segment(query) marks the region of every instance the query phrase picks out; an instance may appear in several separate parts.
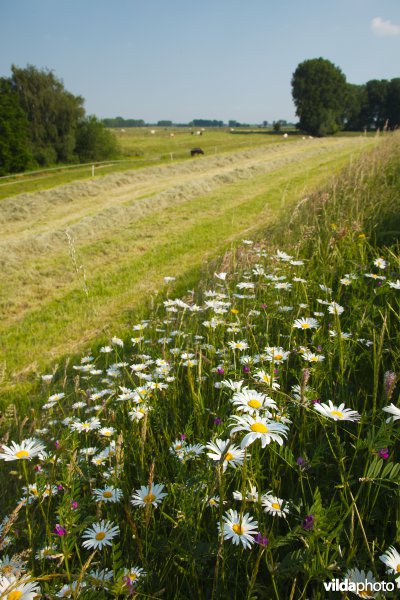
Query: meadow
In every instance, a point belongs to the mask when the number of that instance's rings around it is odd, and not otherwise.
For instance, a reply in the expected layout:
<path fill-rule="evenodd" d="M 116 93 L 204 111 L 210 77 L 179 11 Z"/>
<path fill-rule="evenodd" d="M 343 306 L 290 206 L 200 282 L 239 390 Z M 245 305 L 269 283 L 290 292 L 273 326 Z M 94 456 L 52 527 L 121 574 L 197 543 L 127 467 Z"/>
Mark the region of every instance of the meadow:
<path fill-rule="evenodd" d="M 27 379 L 61 357 L 76 352 L 91 340 L 100 342 L 113 333 L 120 335 L 129 328 L 131 310 L 137 310 L 165 286 L 163 278 L 172 272 L 185 285 L 195 280 L 204 262 L 216 257 L 237 239 L 280 217 L 294 203 L 314 189 L 361 152 L 380 144 L 380 138 L 337 138 L 326 140 L 315 140 L 246 134 L 229 137 L 223 152 L 190 159 L 112 173 L 53 187 L 37 192 L 28 189 L 33 183 L 27 180 L 25 193 L 3 199 L 0 203 L 0 219 L 2 234 L 0 245 L 0 263 L 3 283 L 0 294 L 3 399 L 26 395 L 23 390 Z M 223 133 L 208 132 L 201 138 L 204 148 L 223 143 Z M 180 144 L 178 132 L 172 140 L 166 132 L 160 144 Z M 146 143 L 157 144 L 147 133 Z M 229 143 L 236 143 L 235 150 L 230 149 Z M 137 141 L 130 141 L 131 152 Z"/>
<path fill-rule="evenodd" d="M 324 586 L 336 579 L 350 587 L 345 597 L 396 598 L 400 587 L 400 494 L 398 378 L 399 370 L 400 265 L 399 232 L 400 149 L 398 135 L 377 139 L 301 140 L 211 157 L 119 175 L 26 196 L 21 219 L 14 218 L 21 198 L 4 199 L 0 205 L 7 245 L 2 265 L 11 291 L 4 301 L 11 311 L 2 333 L 13 343 L 8 351 L 15 381 L 23 365 L 38 368 L 35 402 L 23 396 L 3 411 L 0 474 L 3 491 L 0 518 L 0 598 L 30 599 L 40 592 L 44 598 L 112 598 L 326 600 L 340 596 Z M 74 283 L 54 291 L 55 282 L 69 271 Z M 61 359 L 64 351 L 76 355 Z"/>

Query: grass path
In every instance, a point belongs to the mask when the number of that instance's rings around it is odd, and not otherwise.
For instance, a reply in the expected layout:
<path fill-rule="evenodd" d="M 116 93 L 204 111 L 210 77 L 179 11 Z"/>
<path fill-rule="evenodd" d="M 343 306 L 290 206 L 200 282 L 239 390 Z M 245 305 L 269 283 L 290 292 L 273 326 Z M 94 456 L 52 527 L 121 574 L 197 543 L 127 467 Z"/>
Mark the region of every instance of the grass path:
<path fill-rule="evenodd" d="M 358 153 L 376 143 L 370 139 L 343 138 L 331 140 L 316 140 L 279 145 L 184 163 L 150 168 L 142 171 L 104 177 L 101 182 L 72 184 L 57 189 L 3 201 L 0 205 L 0 221 L 4 230 L 0 246 L 0 261 L 3 273 L 1 300 L 2 323 L 0 327 L 1 345 L 4 352 L 4 382 L 7 387 L 15 383 L 21 376 L 83 346 L 87 341 L 105 333 L 120 333 L 127 327 L 129 314 L 133 308 L 144 304 L 155 291 L 163 286 L 163 277 L 167 275 L 181 276 L 200 268 L 205 261 L 221 253 L 236 239 L 250 234 L 279 216 L 280 212 L 321 183 Z M 19 209 L 20 218 L 14 218 Z"/>

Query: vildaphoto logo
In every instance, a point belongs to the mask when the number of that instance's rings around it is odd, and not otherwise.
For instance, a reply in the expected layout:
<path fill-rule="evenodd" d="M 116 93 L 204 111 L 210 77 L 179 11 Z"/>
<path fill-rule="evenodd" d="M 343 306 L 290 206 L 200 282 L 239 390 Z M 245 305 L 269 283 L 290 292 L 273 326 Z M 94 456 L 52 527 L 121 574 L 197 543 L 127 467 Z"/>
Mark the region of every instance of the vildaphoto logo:
<path fill-rule="evenodd" d="M 326 591 L 336 591 L 340 592 L 345 591 L 349 591 L 359 593 L 369 593 L 374 594 L 381 591 L 385 592 L 386 591 L 390 592 L 394 590 L 395 586 L 394 582 L 372 582 L 365 580 L 364 582 L 360 581 L 355 582 L 348 579 L 341 580 L 337 579 L 333 579 L 328 582 L 324 582 L 324 587 Z"/>

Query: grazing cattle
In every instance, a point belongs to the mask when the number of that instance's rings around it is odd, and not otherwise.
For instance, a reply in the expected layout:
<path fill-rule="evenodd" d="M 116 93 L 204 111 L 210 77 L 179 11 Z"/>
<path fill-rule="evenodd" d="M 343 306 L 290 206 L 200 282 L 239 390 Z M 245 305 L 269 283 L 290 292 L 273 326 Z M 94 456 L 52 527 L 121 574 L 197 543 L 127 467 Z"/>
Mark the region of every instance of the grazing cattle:
<path fill-rule="evenodd" d="M 192 157 L 198 155 L 204 155 L 204 151 L 200 148 L 196 147 L 198 148 L 195 148 L 191 149 L 190 153 Z"/>

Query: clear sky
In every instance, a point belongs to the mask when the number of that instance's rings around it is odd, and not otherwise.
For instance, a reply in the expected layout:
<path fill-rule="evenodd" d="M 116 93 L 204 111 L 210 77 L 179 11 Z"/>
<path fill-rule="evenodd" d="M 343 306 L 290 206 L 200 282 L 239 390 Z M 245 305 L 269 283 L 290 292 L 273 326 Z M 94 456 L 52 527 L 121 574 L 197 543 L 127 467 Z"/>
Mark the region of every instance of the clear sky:
<path fill-rule="evenodd" d="M 341 68 L 350 83 L 362 83 L 370 79 L 389 79 L 400 76 L 400 0 L 44 0 L 0 0 L 0 76 L 9 76 L 11 63 L 21 67 L 32 64 L 39 68 L 49 68 L 63 81 L 67 91 L 84 96 L 87 113 L 103 117 L 141 118 L 151 123 L 164 118 L 183 123 L 196 118 L 235 119 L 243 122 L 256 123 L 280 119 L 295 120 L 295 111 L 291 96 L 291 77 L 297 65 L 305 59 L 321 57 L 328 59 Z"/>

